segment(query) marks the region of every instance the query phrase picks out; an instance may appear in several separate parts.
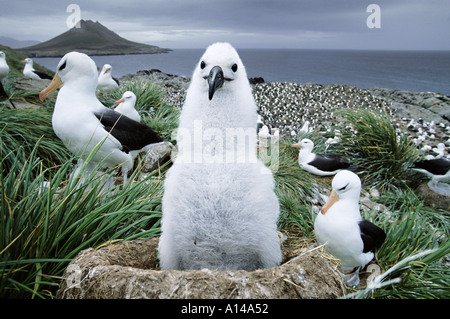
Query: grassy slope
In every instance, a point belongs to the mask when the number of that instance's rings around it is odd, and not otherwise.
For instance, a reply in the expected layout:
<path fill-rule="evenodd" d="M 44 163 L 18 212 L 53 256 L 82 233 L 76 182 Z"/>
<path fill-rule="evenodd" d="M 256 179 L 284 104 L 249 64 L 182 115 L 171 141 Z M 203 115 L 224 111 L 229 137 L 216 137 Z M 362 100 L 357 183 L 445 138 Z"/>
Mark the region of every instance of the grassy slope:
<path fill-rule="evenodd" d="M 24 65 L 25 64 L 20 62 L 27 57 L 27 56 L 9 47 L 0 44 L 0 51 L 3 51 L 6 55 L 6 60 L 10 69 L 8 77 L 21 77 Z M 42 66 L 37 63 L 34 63 L 33 66 L 35 70 L 46 73 L 53 76 L 54 72 Z"/>

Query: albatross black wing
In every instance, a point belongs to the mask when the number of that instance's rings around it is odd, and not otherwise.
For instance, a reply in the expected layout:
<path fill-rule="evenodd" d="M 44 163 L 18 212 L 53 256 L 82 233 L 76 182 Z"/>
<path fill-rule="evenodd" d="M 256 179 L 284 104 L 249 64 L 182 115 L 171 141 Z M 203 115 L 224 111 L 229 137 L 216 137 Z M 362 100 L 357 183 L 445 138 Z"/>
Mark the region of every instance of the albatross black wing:
<path fill-rule="evenodd" d="M 118 112 L 108 109 L 106 109 L 101 112 L 94 112 L 95 116 L 100 120 L 106 131 L 110 132 L 122 145 L 125 152 L 143 149 L 144 146 L 155 143 L 161 142 L 164 140 L 147 125 L 135 121 Z"/>
<path fill-rule="evenodd" d="M 308 164 L 313 166 L 323 171 L 334 171 L 340 169 L 347 169 L 350 167 L 350 163 L 344 158 L 336 154 L 318 153 L 319 154 L 314 154 L 316 155 L 314 160 L 308 163 Z"/>
<path fill-rule="evenodd" d="M 382 245 L 386 237 L 384 230 L 367 220 L 363 219 L 363 220 L 359 222 L 359 226 L 364 246 L 363 251 L 365 253 L 371 251 L 373 251 L 378 248 Z"/>
<path fill-rule="evenodd" d="M 448 171 L 450 168 L 450 160 L 448 160 L 444 158 L 436 158 L 438 159 L 424 160 L 416 162 L 415 161 L 413 168 L 419 169 L 423 169 L 433 174 L 434 175 L 445 175 Z"/>
<path fill-rule="evenodd" d="M 120 85 L 119 80 L 117 78 L 113 77 L 111 78 L 118 84 L 116 85 Z"/>
<path fill-rule="evenodd" d="M 40 77 L 42 79 L 48 79 L 52 80 L 52 77 L 45 73 L 34 70 L 33 73 L 34 73 Z"/>

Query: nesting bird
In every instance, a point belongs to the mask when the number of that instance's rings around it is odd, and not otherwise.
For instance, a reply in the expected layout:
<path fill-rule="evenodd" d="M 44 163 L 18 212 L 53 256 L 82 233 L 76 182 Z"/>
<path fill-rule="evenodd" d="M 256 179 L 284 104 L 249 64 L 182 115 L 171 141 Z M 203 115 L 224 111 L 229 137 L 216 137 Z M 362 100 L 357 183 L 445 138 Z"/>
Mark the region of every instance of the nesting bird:
<path fill-rule="evenodd" d="M 415 162 L 413 165 L 412 169 L 423 173 L 432 178 L 428 183 L 428 187 L 435 192 L 445 196 L 450 196 L 450 186 L 446 182 L 450 180 L 450 160 L 444 157 L 438 157 L 440 158 L 427 159 Z"/>
<path fill-rule="evenodd" d="M 132 152 L 144 150 L 156 143 L 163 141 L 152 129 L 121 114 L 104 106 L 96 97 L 95 92 L 97 85 L 97 69 L 94 61 L 86 54 L 75 52 L 70 52 L 61 59 L 57 67 L 57 71 L 50 85 L 39 94 L 41 101 L 62 85 L 58 93 L 52 118 L 52 125 L 55 133 L 72 153 L 78 155 L 84 160 L 98 144 L 103 143 L 92 159 L 90 163 L 101 163 L 102 167 L 111 168 L 121 166 L 125 184 L 127 180 L 127 172 L 133 167 Z"/>
<path fill-rule="evenodd" d="M 4 89 L 3 84 L 2 82 L 4 78 L 6 78 L 9 72 L 9 67 L 6 61 L 6 56 L 4 52 L 2 51 L 0 51 L 0 96 L 2 96 L 9 100 L 9 101 L 14 108 L 15 108 L 15 106 L 12 101 L 11 101 L 9 96 Z"/>
<path fill-rule="evenodd" d="M 277 266 L 281 261 L 281 252 L 277 229 L 277 221 L 279 214 L 279 203 L 274 191 L 274 183 L 272 173 L 256 156 L 256 135 L 257 109 L 248 80 L 245 68 L 236 50 L 229 43 L 215 43 L 208 47 L 195 68 L 180 117 L 177 140 L 179 151 L 173 165 L 168 171 L 164 187 L 161 234 L 159 245 L 160 265 L 162 269 L 185 269 L 252 270 Z"/>
<path fill-rule="evenodd" d="M 39 80 L 44 79 L 51 79 L 53 78 L 45 73 L 37 71 L 33 68 L 33 60 L 29 58 L 27 58 L 23 60 L 20 62 L 25 63 L 25 65 L 23 71 L 23 75 L 28 78 L 37 79 Z"/>
<path fill-rule="evenodd" d="M 319 244 L 325 244 L 325 250 L 339 260 L 343 272 L 347 272 L 357 268 L 356 272 L 346 278 L 349 285 L 359 285 L 359 270 L 369 263 L 373 259 L 374 255 L 373 251 L 379 248 L 385 240 L 386 236 L 385 232 L 380 228 L 369 221 L 362 218 L 359 207 L 359 203 L 361 188 L 361 182 L 358 176 L 354 173 L 347 170 L 343 170 L 334 177 L 332 183 L 332 191 L 328 200 L 316 217 L 314 227 L 315 235 Z"/>
<path fill-rule="evenodd" d="M 123 93 L 122 98 L 114 102 L 115 107 L 115 111 L 120 113 L 138 122 L 142 121 L 141 120 L 140 114 L 138 112 L 135 108 L 136 99 L 136 95 L 132 92 L 131 91 L 127 91 Z"/>
<path fill-rule="evenodd" d="M 108 64 L 105 64 L 102 69 L 98 77 L 98 82 L 97 87 L 100 91 L 117 90 L 119 89 L 119 82 L 116 78 L 112 77 L 112 66 Z"/>
<path fill-rule="evenodd" d="M 309 139 L 303 139 L 298 143 L 290 145 L 293 147 L 300 148 L 298 162 L 300 166 L 305 170 L 315 175 L 322 176 L 329 176 L 334 175 L 341 170 L 346 169 L 351 169 L 352 167 L 351 163 L 348 160 L 341 156 L 336 154 L 322 153 L 313 153 L 314 143 Z"/>

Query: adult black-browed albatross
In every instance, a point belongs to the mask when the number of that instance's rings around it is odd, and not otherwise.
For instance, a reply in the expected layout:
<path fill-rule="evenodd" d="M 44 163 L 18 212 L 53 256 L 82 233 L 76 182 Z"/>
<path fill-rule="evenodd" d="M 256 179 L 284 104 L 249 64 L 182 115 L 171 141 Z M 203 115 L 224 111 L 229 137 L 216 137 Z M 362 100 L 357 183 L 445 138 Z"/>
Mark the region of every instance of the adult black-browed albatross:
<path fill-rule="evenodd" d="M 322 176 L 329 176 L 334 175 L 340 171 L 344 169 L 351 170 L 354 168 L 348 160 L 341 156 L 336 154 L 322 153 L 313 153 L 314 143 L 309 139 L 302 139 L 299 143 L 293 144 L 290 146 L 300 148 L 298 162 L 301 167 L 305 170 L 315 175 Z"/>
<path fill-rule="evenodd" d="M 26 77 L 34 79 L 39 79 L 37 80 L 44 79 L 51 79 L 53 78 L 45 73 L 37 71 L 33 68 L 33 60 L 29 58 L 27 58 L 23 60 L 20 62 L 25 63 L 25 65 L 23 71 L 23 75 Z"/>
<path fill-rule="evenodd" d="M 342 271 L 347 272 L 357 268 L 356 272 L 345 277 L 349 285 L 359 285 L 359 270 L 369 263 L 374 257 L 374 250 L 378 249 L 384 243 L 386 236 L 384 230 L 367 220 L 363 219 L 360 212 L 359 203 L 361 188 L 361 182 L 359 177 L 354 173 L 347 170 L 342 170 L 336 174 L 332 182 L 332 191 L 328 200 L 316 217 L 314 227 L 315 235 L 319 244 L 325 244 L 326 251 L 339 259 Z"/>
<path fill-rule="evenodd" d="M 97 88 L 102 91 L 114 90 L 118 90 L 119 88 L 119 83 L 118 79 L 114 78 L 112 75 L 112 66 L 106 63 L 103 67 L 101 72 L 98 77 L 98 81 Z"/>
<path fill-rule="evenodd" d="M 103 143 L 91 161 L 101 163 L 102 167 L 112 168 L 121 165 L 125 184 L 127 180 L 127 173 L 133 166 L 133 152 L 144 150 L 148 148 L 153 144 L 162 142 L 161 138 L 150 128 L 106 107 L 97 99 L 95 92 L 97 85 L 97 70 L 95 62 L 85 54 L 77 52 L 70 52 L 61 59 L 57 67 L 57 71 L 51 83 L 46 89 L 42 90 L 39 96 L 41 101 L 62 85 L 58 93 L 52 118 L 52 125 L 56 134 L 70 151 L 85 159 L 98 143 Z"/>

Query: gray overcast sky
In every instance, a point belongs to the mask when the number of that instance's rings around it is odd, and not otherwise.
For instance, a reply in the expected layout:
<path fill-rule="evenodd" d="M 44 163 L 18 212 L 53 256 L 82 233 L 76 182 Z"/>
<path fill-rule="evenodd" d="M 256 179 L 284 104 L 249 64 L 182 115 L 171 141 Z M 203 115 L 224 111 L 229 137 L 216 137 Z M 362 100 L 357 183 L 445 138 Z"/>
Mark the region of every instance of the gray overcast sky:
<path fill-rule="evenodd" d="M 227 41 L 239 48 L 302 48 L 335 49 L 415 49 L 450 50 L 450 0 L 271 0 L 129 0 L 125 1 L 97 0 L 78 1 L 30 0 L 8 1 L 0 0 L 0 36 L 7 36 L 20 40 L 32 40 L 45 41 L 68 30 L 66 22 L 71 13 L 66 11 L 69 4 L 74 3 L 80 6 L 82 19 L 98 21 L 113 31 L 130 40 L 170 48 L 203 48 L 215 41 Z M 381 28 L 369 28 L 365 22 L 371 13 L 366 11 L 368 4 L 378 4 L 381 10 Z"/>

